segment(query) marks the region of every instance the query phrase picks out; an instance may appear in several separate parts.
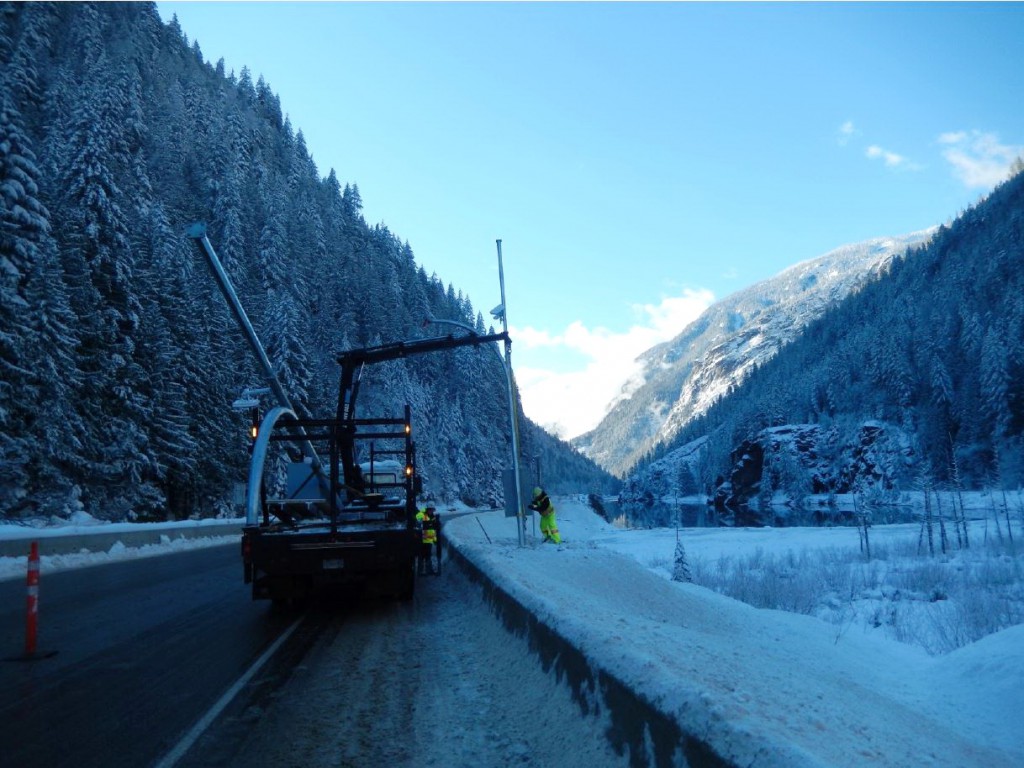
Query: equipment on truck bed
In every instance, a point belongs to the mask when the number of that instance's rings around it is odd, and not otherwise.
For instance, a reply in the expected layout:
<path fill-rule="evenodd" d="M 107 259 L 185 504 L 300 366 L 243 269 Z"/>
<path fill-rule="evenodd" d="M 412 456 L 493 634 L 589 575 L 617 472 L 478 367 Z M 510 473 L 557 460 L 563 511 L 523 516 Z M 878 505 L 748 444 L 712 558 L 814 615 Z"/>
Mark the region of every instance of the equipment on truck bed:
<path fill-rule="evenodd" d="M 343 351 L 337 358 L 341 370 L 336 415 L 328 419 L 300 418 L 289 401 L 201 224 L 196 224 L 187 231 L 202 252 L 278 403 L 259 420 L 258 390 L 247 389 L 234 407 L 253 409 L 255 433 L 246 494 L 246 520 L 241 543 L 245 583 L 252 584 L 253 599 L 298 600 L 324 588 L 360 586 L 406 599 L 412 597 L 415 581 L 415 558 L 421 539 L 416 524 L 416 498 L 422 487 L 417 471 L 410 407 L 406 404 L 403 418 L 357 418 L 355 406 L 364 366 L 425 353 L 508 340 L 508 332 L 486 335 L 443 336 Z M 288 464 L 284 495 L 267 499 L 263 478 L 272 442 L 299 446 L 303 459 Z M 368 460 L 357 464 L 357 456 L 369 456 Z"/>

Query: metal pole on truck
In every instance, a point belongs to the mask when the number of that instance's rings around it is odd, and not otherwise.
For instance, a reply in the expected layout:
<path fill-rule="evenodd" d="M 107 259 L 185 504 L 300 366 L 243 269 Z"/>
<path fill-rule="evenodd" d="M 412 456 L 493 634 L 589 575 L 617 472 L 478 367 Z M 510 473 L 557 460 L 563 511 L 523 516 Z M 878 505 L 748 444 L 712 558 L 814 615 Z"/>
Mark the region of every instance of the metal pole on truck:
<path fill-rule="evenodd" d="M 293 413 L 297 413 L 278 378 L 268 357 L 244 309 L 224 268 L 207 236 L 205 224 L 198 222 L 191 225 L 186 233 L 189 238 L 195 240 L 207 263 L 228 305 L 264 375 L 266 381 L 281 407 Z M 304 454 L 310 458 L 313 471 L 322 476 L 321 463 L 313 446 L 307 439 L 300 443 Z M 304 436 L 305 430 L 300 427 L 296 430 Z"/>
<path fill-rule="evenodd" d="M 265 380 L 280 405 L 269 412 L 263 422 L 272 428 L 279 418 L 297 418 L 297 413 L 275 372 L 271 363 L 243 307 L 226 272 L 206 234 L 206 224 L 196 221 L 187 230 L 185 235 L 194 240 L 205 259 L 229 308 L 264 375 Z M 252 457 L 246 495 L 246 525 L 255 525 L 257 521 L 257 510 L 259 506 L 263 467 L 269 448 L 267 437 L 260 428 L 256 441 L 252 447 Z M 300 446 L 321 489 L 328 498 L 332 498 L 332 486 L 314 446 L 306 437 L 305 428 L 295 425 L 295 432 L 301 437 Z"/>

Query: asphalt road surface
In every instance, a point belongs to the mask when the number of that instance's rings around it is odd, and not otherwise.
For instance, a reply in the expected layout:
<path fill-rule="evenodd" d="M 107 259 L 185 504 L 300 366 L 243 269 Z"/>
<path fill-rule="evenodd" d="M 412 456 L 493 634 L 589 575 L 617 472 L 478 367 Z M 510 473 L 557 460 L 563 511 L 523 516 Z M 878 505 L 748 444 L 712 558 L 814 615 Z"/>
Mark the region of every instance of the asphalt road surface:
<path fill-rule="evenodd" d="M 631 764 L 628 755 L 615 755 L 605 736 L 605 721 L 582 716 L 567 687 L 558 681 L 553 670 L 545 673 L 526 641 L 510 634 L 484 603 L 480 589 L 449 563 L 440 576 L 420 578 L 412 602 L 379 601 L 355 603 L 340 610 L 314 607 L 306 613 L 302 626 L 310 638 L 302 661 L 259 676 L 193 747 L 177 768 L 467 768 L 612 768 Z"/>
<path fill-rule="evenodd" d="M 40 629 L 37 659 L 23 661 L 25 586 L 21 581 L 0 582 L 0 724 L 0 764 L 5 766 L 210 768 L 244 765 L 248 768 L 366 768 L 414 766 L 559 766 L 563 768 L 602 768 L 629 764 L 628 756 L 615 755 L 604 738 L 604 722 L 583 716 L 553 672 L 544 672 L 524 641 L 509 634 L 484 604 L 480 590 L 449 562 L 440 576 L 420 578 L 412 601 L 373 600 L 315 603 L 298 612 L 274 610 L 265 602 L 253 602 L 242 580 L 237 544 L 47 575 L 40 588 Z"/>
<path fill-rule="evenodd" d="M 43 575 L 41 582 L 37 650 L 34 660 L 24 660 L 26 587 L 22 580 L 0 582 L 0 761 L 6 766 L 68 766 L 74 768 L 151 765 L 167 753 L 295 619 L 272 612 L 266 603 L 253 603 L 242 577 L 238 544 Z"/>

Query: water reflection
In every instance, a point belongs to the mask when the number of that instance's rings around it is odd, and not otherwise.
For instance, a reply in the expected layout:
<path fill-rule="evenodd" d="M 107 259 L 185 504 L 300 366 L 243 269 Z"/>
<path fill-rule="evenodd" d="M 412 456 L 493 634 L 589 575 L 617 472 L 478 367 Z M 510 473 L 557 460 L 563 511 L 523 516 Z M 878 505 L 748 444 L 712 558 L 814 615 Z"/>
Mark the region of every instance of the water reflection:
<path fill-rule="evenodd" d="M 829 508 L 801 510 L 782 507 L 763 510 L 747 507 L 737 509 L 719 510 L 708 504 L 656 502 L 650 506 L 635 502 L 621 502 L 603 499 L 606 520 L 612 521 L 622 517 L 630 527 L 758 527 L 854 526 L 858 523 L 854 510 Z M 908 506 L 873 506 L 867 511 L 873 524 L 885 524 L 914 522 L 915 518 Z"/>

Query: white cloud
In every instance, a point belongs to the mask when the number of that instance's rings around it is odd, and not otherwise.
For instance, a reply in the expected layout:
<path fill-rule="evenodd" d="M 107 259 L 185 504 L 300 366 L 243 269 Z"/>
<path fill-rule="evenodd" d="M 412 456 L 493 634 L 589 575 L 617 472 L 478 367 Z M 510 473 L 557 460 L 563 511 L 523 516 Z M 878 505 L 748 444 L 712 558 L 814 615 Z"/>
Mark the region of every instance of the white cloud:
<path fill-rule="evenodd" d="M 871 159 L 882 159 L 887 167 L 898 167 L 907 163 L 906 158 L 896 153 L 884 149 L 877 145 L 870 145 L 866 151 L 866 156 Z"/>
<path fill-rule="evenodd" d="M 857 134 L 857 132 L 852 121 L 847 121 L 842 124 L 838 130 L 838 135 L 837 140 L 840 146 L 846 146 L 852 137 Z"/>
<path fill-rule="evenodd" d="M 954 175 L 969 188 L 990 188 L 1005 180 L 1008 175 L 1011 164 L 1024 153 L 1024 147 L 1000 144 L 997 134 L 973 130 L 943 133 L 938 138 L 938 143 L 945 147 L 942 151 L 943 156 L 952 166 Z"/>
<path fill-rule="evenodd" d="M 665 341 L 679 334 L 684 327 L 698 317 L 714 300 L 714 294 L 709 290 L 705 289 L 697 291 L 686 289 L 682 296 L 664 298 L 659 305 L 644 304 L 641 309 L 650 319 L 655 331 L 662 337 L 659 341 Z"/>
<path fill-rule="evenodd" d="M 517 328 L 515 332 L 515 340 L 518 346 L 523 346 L 527 348 L 538 348 L 559 346 L 563 343 L 560 337 L 554 337 L 546 330 L 541 330 L 529 327 Z"/>
<path fill-rule="evenodd" d="M 558 334 L 530 327 L 509 329 L 517 350 L 521 351 L 518 364 L 514 359 L 516 380 L 522 396 L 524 410 L 531 419 L 565 439 L 577 436 L 595 427 L 604 415 L 606 408 L 638 370 L 636 359 L 642 352 L 677 335 L 714 302 L 714 296 L 709 290 L 686 290 L 679 296 L 665 298 L 657 305 L 645 304 L 634 307 L 644 320 L 622 333 L 602 327 L 589 328 L 576 320 Z M 524 358 L 529 359 L 528 349 L 560 348 L 581 354 L 587 359 L 581 370 L 560 373 L 523 363 Z"/>

